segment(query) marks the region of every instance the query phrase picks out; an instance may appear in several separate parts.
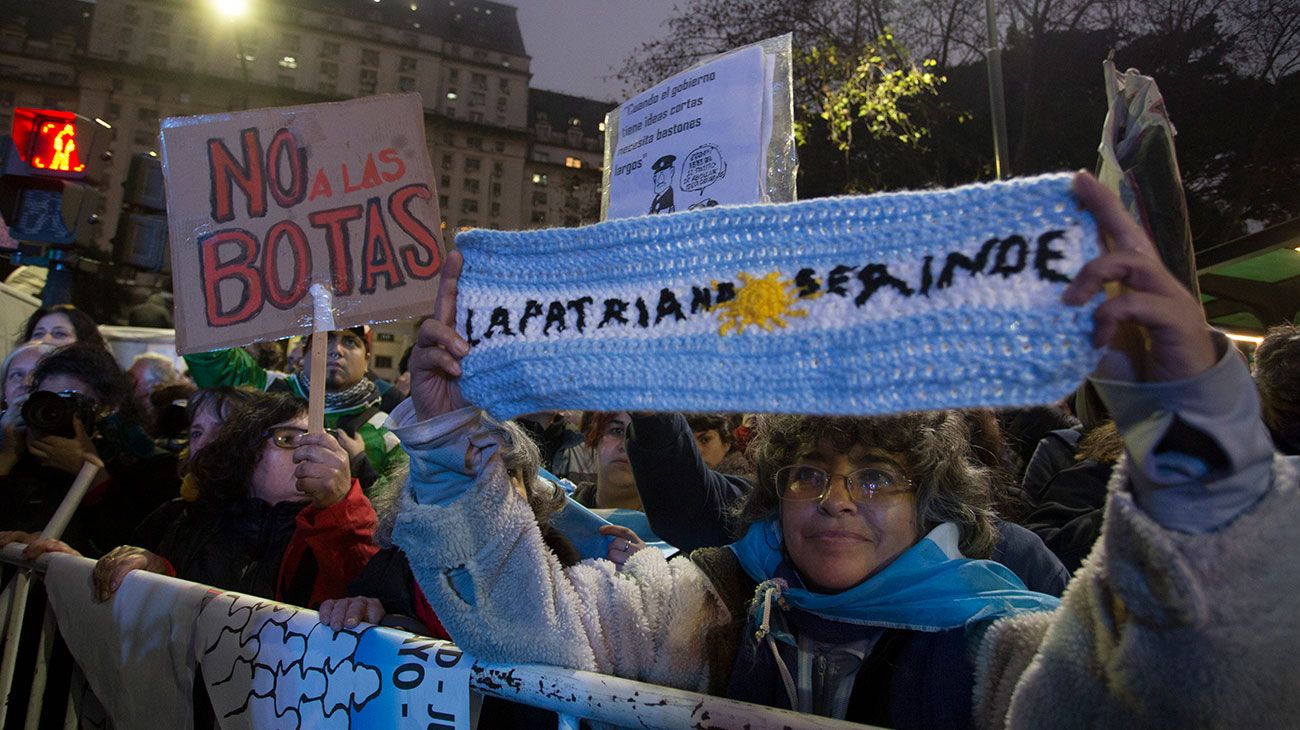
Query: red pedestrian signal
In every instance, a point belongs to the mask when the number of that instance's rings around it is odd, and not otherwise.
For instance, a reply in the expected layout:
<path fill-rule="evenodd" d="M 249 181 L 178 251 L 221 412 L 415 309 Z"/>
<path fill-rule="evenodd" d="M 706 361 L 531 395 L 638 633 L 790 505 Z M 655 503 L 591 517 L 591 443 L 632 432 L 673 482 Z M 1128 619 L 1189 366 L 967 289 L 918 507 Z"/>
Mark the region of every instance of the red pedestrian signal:
<path fill-rule="evenodd" d="M 86 176 L 86 166 L 78 136 L 78 116 L 72 112 L 19 107 L 15 110 L 12 129 L 12 137 L 17 156 L 32 169 L 33 174 L 42 174 L 66 178 L 80 178 Z"/>

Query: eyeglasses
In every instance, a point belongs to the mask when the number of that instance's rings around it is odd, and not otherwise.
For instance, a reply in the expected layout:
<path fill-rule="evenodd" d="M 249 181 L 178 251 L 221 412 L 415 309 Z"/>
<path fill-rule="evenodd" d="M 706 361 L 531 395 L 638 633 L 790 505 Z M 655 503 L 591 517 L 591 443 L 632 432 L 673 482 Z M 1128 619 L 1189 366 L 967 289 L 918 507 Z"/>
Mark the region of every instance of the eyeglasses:
<path fill-rule="evenodd" d="M 282 426 L 269 429 L 263 434 L 263 438 L 270 438 L 273 444 L 279 448 L 288 449 L 293 449 L 297 447 L 297 442 L 299 438 L 307 433 L 304 429 L 287 426 Z"/>
<path fill-rule="evenodd" d="M 780 469 L 774 474 L 779 498 L 790 501 L 822 500 L 830 490 L 834 477 L 843 478 L 846 490 L 853 502 L 864 503 L 876 498 L 909 491 L 912 485 L 909 479 L 889 469 L 877 467 L 862 468 L 847 474 L 832 474 L 821 468 L 805 465 L 792 465 Z"/>

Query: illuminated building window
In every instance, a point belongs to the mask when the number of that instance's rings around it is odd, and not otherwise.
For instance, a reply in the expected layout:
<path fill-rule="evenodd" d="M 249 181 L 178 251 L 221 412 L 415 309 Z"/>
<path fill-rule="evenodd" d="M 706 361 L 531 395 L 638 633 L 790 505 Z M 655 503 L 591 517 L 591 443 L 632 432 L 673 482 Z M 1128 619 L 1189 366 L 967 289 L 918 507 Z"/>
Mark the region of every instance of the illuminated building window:
<path fill-rule="evenodd" d="M 546 186 L 548 182 L 547 175 L 544 173 L 534 173 L 532 177 L 532 181 L 534 185 Z"/>
<path fill-rule="evenodd" d="M 281 57 L 278 63 L 280 68 L 292 70 L 298 68 L 298 63 L 295 56 L 286 56 Z"/>
<path fill-rule="evenodd" d="M 583 167 L 582 160 L 570 156 L 565 158 L 565 166 L 571 168 L 579 169 Z"/>

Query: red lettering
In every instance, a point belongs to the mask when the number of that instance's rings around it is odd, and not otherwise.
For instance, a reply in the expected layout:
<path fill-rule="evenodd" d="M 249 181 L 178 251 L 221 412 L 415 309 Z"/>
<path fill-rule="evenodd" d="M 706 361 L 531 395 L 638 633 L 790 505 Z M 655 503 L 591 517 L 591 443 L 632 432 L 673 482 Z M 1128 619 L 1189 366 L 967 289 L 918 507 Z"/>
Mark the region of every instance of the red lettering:
<path fill-rule="evenodd" d="M 398 265 L 397 256 L 393 249 L 381 207 L 380 197 L 369 198 L 366 204 L 366 212 L 365 241 L 362 258 L 362 280 L 360 291 L 365 294 L 373 293 L 376 289 L 378 276 L 382 275 L 387 279 L 386 288 L 390 290 L 405 285 L 405 279 Z"/>
<path fill-rule="evenodd" d="M 219 223 L 234 220 L 232 183 L 243 191 L 247 199 L 247 215 L 254 218 L 264 216 L 267 211 L 266 193 L 263 177 L 262 151 L 257 128 L 249 128 L 241 131 L 242 149 L 242 165 L 234 159 L 233 155 L 220 138 L 211 138 L 207 142 L 210 174 L 212 219 Z"/>
<path fill-rule="evenodd" d="M 291 220 L 286 220 L 278 223 L 270 229 L 266 237 L 262 266 L 265 283 L 265 296 L 271 305 L 282 310 L 292 308 L 306 293 L 310 284 L 311 252 L 307 237 L 298 224 Z M 279 270 L 279 251 L 281 242 L 287 242 L 293 258 L 293 267 L 289 289 L 282 288 Z"/>
<path fill-rule="evenodd" d="M 308 201 L 313 201 L 318 197 L 332 197 L 332 188 L 325 170 L 319 169 L 308 197 Z"/>
<path fill-rule="evenodd" d="M 415 243 L 402 246 L 400 250 L 406 268 L 412 277 L 423 280 L 431 278 L 437 274 L 440 269 L 441 261 L 439 244 L 436 235 L 409 211 L 408 205 L 412 199 L 433 200 L 433 195 L 428 186 L 419 182 L 399 188 L 390 195 L 388 207 L 390 214 L 399 228 L 413 239 Z"/>
<path fill-rule="evenodd" d="M 386 164 L 394 165 L 395 169 L 391 172 L 387 171 L 382 172 L 383 179 L 388 182 L 394 182 L 402 178 L 405 173 L 405 166 L 403 161 L 396 150 L 392 148 L 387 148 L 379 152 L 379 159 Z"/>
<path fill-rule="evenodd" d="M 351 205 L 311 213 L 308 218 L 313 227 L 325 229 L 330 256 L 330 264 L 333 280 L 334 296 L 350 295 L 352 287 L 352 263 L 348 222 L 360 218 L 363 214 L 362 205 Z"/>
<path fill-rule="evenodd" d="M 205 307 L 208 324 L 214 327 L 230 326 L 249 320 L 261 310 L 263 305 L 263 288 L 258 272 L 253 266 L 257 259 L 258 243 L 248 231 L 240 229 L 227 229 L 203 236 L 198 239 L 201 263 L 200 271 L 205 297 Z M 222 310 L 221 283 L 230 279 L 238 281 L 243 285 L 237 301 L 229 310 Z M 221 247 L 228 244 L 237 247 L 239 252 L 235 258 L 222 262 Z"/>
<path fill-rule="evenodd" d="M 267 176 L 270 182 L 270 193 L 281 208 L 288 208 L 302 201 L 306 195 L 307 171 L 307 150 L 299 146 L 293 134 L 287 128 L 282 128 L 276 132 L 267 150 Z M 286 157 L 289 180 L 287 186 L 282 184 L 281 177 L 284 170 L 280 157 Z"/>
<path fill-rule="evenodd" d="M 349 178 L 348 166 L 344 162 L 341 166 L 341 173 L 344 186 L 344 193 L 350 193 L 362 189 L 362 185 L 353 186 Z"/>
<path fill-rule="evenodd" d="M 367 157 L 366 165 L 363 173 L 363 177 L 360 188 L 371 188 L 381 185 L 382 181 L 375 162 L 374 155 L 372 154 Z"/>

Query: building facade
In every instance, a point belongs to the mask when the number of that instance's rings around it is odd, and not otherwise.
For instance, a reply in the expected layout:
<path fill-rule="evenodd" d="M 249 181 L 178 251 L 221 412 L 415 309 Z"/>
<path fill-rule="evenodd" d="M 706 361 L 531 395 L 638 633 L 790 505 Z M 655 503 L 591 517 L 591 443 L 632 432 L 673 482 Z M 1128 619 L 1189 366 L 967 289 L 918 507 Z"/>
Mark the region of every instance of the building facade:
<path fill-rule="evenodd" d="M 159 152 L 159 122 L 163 118 L 332 101 L 386 93 L 418 92 L 423 99 L 427 142 L 437 185 L 445 238 L 467 228 L 518 229 L 592 223 L 598 218 L 604 115 L 614 104 L 530 89 L 529 64 L 514 6 L 479 0 L 253 0 L 242 17 L 218 16 L 214 4 L 197 0 L 0 0 L 0 125 L 7 130 L 15 106 L 69 109 L 112 125 L 111 160 L 102 164 L 96 181 L 104 196 L 102 228 L 90 257 L 108 261 L 130 157 Z"/>

